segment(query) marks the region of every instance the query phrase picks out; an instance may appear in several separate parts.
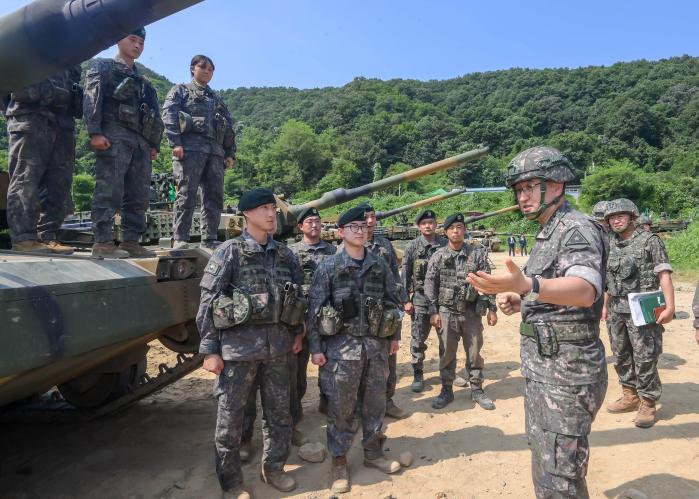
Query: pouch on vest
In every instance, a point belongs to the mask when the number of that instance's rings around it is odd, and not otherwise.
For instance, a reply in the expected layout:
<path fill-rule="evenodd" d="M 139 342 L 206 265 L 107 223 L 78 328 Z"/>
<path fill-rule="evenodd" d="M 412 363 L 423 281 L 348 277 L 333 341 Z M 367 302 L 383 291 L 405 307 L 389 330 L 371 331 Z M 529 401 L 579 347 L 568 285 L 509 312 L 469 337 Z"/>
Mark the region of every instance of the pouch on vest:
<path fill-rule="evenodd" d="M 439 298 L 438 296 L 440 306 L 444 306 L 451 307 L 454 303 L 454 289 L 448 288 L 440 287 L 439 294 Z"/>
<path fill-rule="evenodd" d="M 380 336 L 384 309 L 383 301 L 379 299 L 371 297 L 366 297 L 364 304 L 366 308 L 366 314 L 368 326 L 368 332 L 370 336 Z"/>
<path fill-rule="evenodd" d="M 138 128 L 139 122 L 139 114 L 137 110 L 133 106 L 126 104 L 119 104 L 118 109 L 118 120 L 132 129 Z"/>
<path fill-rule="evenodd" d="M 321 308 L 317 317 L 317 326 L 320 334 L 324 336 L 332 336 L 338 333 L 342 325 L 342 320 L 339 313 L 335 308 L 328 304 L 322 307 Z"/>
<path fill-rule="evenodd" d="M 424 259 L 416 259 L 413 266 L 413 271 L 414 281 L 420 281 L 420 282 L 424 281 L 428 264 L 428 261 Z"/>
<path fill-rule="evenodd" d="M 554 329 L 550 324 L 538 323 L 533 325 L 534 332 L 535 332 L 538 350 L 539 354 L 543 357 L 551 357 L 559 352 L 559 343 Z"/>
<path fill-rule="evenodd" d="M 299 286 L 287 281 L 284 287 L 284 298 L 280 317 L 280 321 L 290 326 L 295 326 L 303 323 L 307 306 L 307 300 L 299 295 Z"/>
<path fill-rule="evenodd" d="M 193 123 L 192 116 L 186 112 L 180 111 L 178 113 L 178 118 L 181 135 L 182 134 L 193 132 Z"/>
<path fill-rule="evenodd" d="M 489 308 L 490 302 L 490 298 L 486 295 L 479 295 L 477 299 L 476 304 L 475 310 L 477 315 L 482 316 L 486 316 Z"/>
<path fill-rule="evenodd" d="M 164 126 L 156 112 L 149 107 L 146 103 L 142 103 L 140 107 L 142 124 L 142 135 L 150 144 L 159 144 L 162 138 L 162 134 L 164 131 Z"/>
<path fill-rule="evenodd" d="M 112 96 L 115 100 L 122 101 L 128 101 L 132 99 L 137 92 L 136 85 L 134 78 L 126 77 L 118 84 L 113 92 Z"/>
<path fill-rule="evenodd" d="M 218 329 L 227 329 L 237 325 L 246 323 L 250 318 L 252 306 L 250 297 L 240 289 L 236 288 L 232 288 L 231 292 L 219 294 L 213 301 L 212 308 L 212 314 L 214 327 Z"/>
<path fill-rule="evenodd" d="M 214 119 L 215 127 L 215 139 L 218 144 L 223 144 L 226 132 L 227 125 L 227 121 L 224 116 L 217 112 Z"/>
<path fill-rule="evenodd" d="M 401 314 L 396 308 L 388 308 L 383 311 L 381 324 L 378 336 L 382 338 L 390 337 L 396 334 L 400 330 L 401 324 Z"/>

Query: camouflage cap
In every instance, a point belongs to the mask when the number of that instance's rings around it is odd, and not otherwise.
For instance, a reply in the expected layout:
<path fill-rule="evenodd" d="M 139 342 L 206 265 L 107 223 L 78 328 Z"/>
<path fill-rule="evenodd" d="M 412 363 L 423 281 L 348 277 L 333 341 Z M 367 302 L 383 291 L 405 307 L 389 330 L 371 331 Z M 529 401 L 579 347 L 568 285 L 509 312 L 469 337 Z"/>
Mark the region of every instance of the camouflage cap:
<path fill-rule="evenodd" d="M 604 220 L 607 207 L 609 202 L 604 200 L 595 204 L 592 209 L 592 217 L 597 220 Z"/>
<path fill-rule="evenodd" d="M 644 214 L 645 215 L 640 215 L 637 219 L 638 226 L 639 225 L 650 225 L 652 224 L 652 220 L 649 216 Z"/>
<path fill-rule="evenodd" d="M 639 211 L 636 205 L 631 200 L 624 198 L 621 198 L 608 202 L 607 208 L 605 212 L 605 219 L 615 214 L 623 213 L 627 213 L 631 214 L 632 218 L 637 218 L 639 215 Z"/>
<path fill-rule="evenodd" d="M 547 146 L 536 146 L 521 152 L 512 159 L 508 166 L 506 176 L 506 186 L 510 187 L 519 182 L 535 178 L 540 178 L 556 182 L 566 183 L 575 179 L 575 174 L 571 163 L 561 152 L 554 148 Z"/>

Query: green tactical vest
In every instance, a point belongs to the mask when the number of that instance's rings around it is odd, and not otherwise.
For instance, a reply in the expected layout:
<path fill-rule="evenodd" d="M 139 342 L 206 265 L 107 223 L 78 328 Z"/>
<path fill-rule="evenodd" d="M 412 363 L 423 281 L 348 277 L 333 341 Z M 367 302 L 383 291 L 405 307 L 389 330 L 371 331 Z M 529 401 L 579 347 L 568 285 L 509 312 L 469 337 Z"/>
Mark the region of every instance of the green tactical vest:
<path fill-rule="evenodd" d="M 284 287 L 286 283 L 292 282 L 292 270 L 291 263 L 294 257 L 290 250 L 280 245 L 276 246 L 275 264 L 273 269 L 265 268 L 264 253 L 247 251 L 247 243 L 242 236 L 234 239 L 239 255 L 239 268 L 236 286 L 242 290 L 250 296 L 252 308 L 250 319 L 246 324 L 268 324 L 280 322 L 284 292 Z"/>
<path fill-rule="evenodd" d="M 637 292 L 653 291 L 659 288 L 659 280 L 654 271 L 654 262 L 646 255 L 646 246 L 649 239 L 656 236 L 650 232 L 636 231 L 630 241 L 612 240 L 607 266 L 608 280 L 608 295 L 626 298 L 628 293 Z"/>
<path fill-rule="evenodd" d="M 109 67 L 108 75 L 102 83 L 104 87 L 103 111 L 103 121 L 112 122 L 141 134 L 143 130 L 140 111 L 141 99 L 145 83 L 142 77 L 134 75 L 126 66 L 115 61 L 108 61 Z"/>
<path fill-rule="evenodd" d="M 416 245 L 416 257 L 413 263 L 412 275 L 413 281 L 413 305 L 427 307 L 428 303 L 424 297 L 424 282 L 430 257 L 441 247 L 437 244 L 426 246 L 421 236 Z"/>
<path fill-rule="evenodd" d="M 341 310 L 343 300 L 350 296 L 354 301 L 356 308 L 359 312 L 353 319 L 343 322 L 340 331 L 355 336 L 377 336 L 380 324 L 370 320 L 367 299 L 383 300 L 384 296 L 384 285 L 387 266 L 377 258 L 370 268 L 364 275 L 363 288 L 359 289 L 349 269 L 342 266 L 343 260 L 341 252 L 333 256 L 334 271 L 331 289 L 333 290 L 332 297 L 335 310 Z"/>
<path fill-rule="evenodd" d="M 203 135 L 213 140 L 222 145 L 224 140 L 224 135 L 227 124 L 220 108 L 222 105 L 219 99 L 213 92 L 207 93 L 204 88 L 199 87 L 193 83 L 183 84 L 187 90 L 187 100 L 185 101 L 183 110 L 192 117 L 192 122 L 193 128 L 191 132 Z"/>
<path fill-rule="evenodd" d="M 478 297 L 478 293 L 465 279 L 468 273 L 475 273 L 477 269 L 475 258 L 475 251 L 464 243 L 464 247 L 468 247 L 469 249 L 465 264 L 456 261 L 464 259 L 463 252 L 455 256 L 448 253 L 442 260 L 439 272 L 440 279 L 439 296 L 438 300 L 440 307 L 443 306 L 453 311 L 461 313 L 465 312 L 471 302 L 475 302 Z M 459 268 L 457 268 L 457 263 L 460 263 Z"/>

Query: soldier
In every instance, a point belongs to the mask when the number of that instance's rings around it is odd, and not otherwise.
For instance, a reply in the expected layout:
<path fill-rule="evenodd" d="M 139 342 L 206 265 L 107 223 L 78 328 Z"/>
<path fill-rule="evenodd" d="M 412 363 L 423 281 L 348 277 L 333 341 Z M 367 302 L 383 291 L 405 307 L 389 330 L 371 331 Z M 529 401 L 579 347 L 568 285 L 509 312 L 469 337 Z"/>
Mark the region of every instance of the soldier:
<path fill-rule="evenodd" d="M 591 213 L 592 218 L 604 227 L 605 231 L 609 231 L 609 227 L 607 223 L 605 218 L 605 214 L 608 202 L 604 200 L 595 204 L 592 209 L 592 215 Z"/>
<path fill-rule="evenodd" d="M 622 389 L 622 396 L 607 406 L 608 412 L 615 413 L 630 412 L 638 409 L 634 424 L 641 428 L 651 427 L 655 423 L 656 403 L 661 395 L 661 383 L 657 367 L 658 358 L 662 350 L 662 334 L 664 330 L 662 325 L 672 320 L 674 313 L 674 291 L 671 275 L 672 269 L 662 240 L 656 235 L 635 226 L 634 221 L 639 215 L 636 205 L 630 200 L 622 198 L 609 202 L 605 217 L 613 234 L 607 268 L 608 280 L 602 319 L 606 320 L 612 349 L 616 358 L 615 367 Z M 655 291 L 660 287 L 664 295 L 666 307 L 654 323 L 636 327 L 632 321 L 627 294 L 639 292 Z"/>
<path fill-rule="evenodd" d="M 290 412 L 288 354 L 291 349 L 294 335 L 299 336 L 303 331 L 303 308 L 297 307 L 303 276 L 295 256 L 286 246 L 276 242 L 268 235 L 276 229 L 276 201 L 272 192 L 265 189 L 253 189 L 241 195 L 239 207 L 246 220 L 246 228 L 242 235 L 224 243 L 215 250 L 205 269 L 201 284 L 201 303 L 197 316 L 197 324 L 201 335 L 200 352 L 206 355 L 203 368 L 218 375 L 214 390 L 218 405 L 215 441 L 217 475 L 222 489 L 235 497 L 244 498 L 250 496 L 241 488 L 243 480 L 239 452 L 245 407 L 256 378 L 259 382 L 263 412 L 263 449 L 261 479 L 281 491 L 291 491 L 296 485 L 294 478 L 283 470 L 291 439 L 292 423 Z"/>
<path fill-rule="evenodd" d="M 393 246 L 389 240 L 381 236 L 374 236 L 377 221 L 375 211 L 373 207 L 367 203 L 362 203 L 360 207 L 364 207 L 368 230 L 366 246 L 375 255 L 383 257 L 390 269 L 397 287 L 396 292 L 402 304 L 407 303 L 407 297 L 405 291 L 401 285 L 397 255 Z M 404 410 L 397 406 L 393 400 L 395 394 L 397 381 L 397 354 L 394 353 L 389 356 L 389 372 L 386 389 L 386 415 L 395 419 L 405 418 L 406 414 Z"/>
<path fill-rule="evenodd" d="M 480 317 L 486 315 L 489 326 L 494 326 L 498 323 L 494 296 L 480 295 L 466 280 L 466 276 L 477 271 L 490 272 L 486 249 L 481 245 L 470 245 L 465 243 L 465 226 L 463 214 L 458 213 L 448 216 L 443 226 L 448 239 L 448 245 L 437 250 L 428 261 L 424 287 L 431 323 L 438 331 L 440 361 L 441 393 L 432 403 L 433 408 L 442 409 L 454 400 L 452 385 L 456 375 L 456 359 L 459 342 L 462 340 L 467 357 L 466 368 L 471 386 L 471 398 L 485 410 L 495 410 L 495 405 L 482 389 L 483 379 L 482 371 L 484 364 L 480 351 L 483 345 L 483 326 Z"/>
<path fill-rule="evenodd" d="M 328 256 L 335 254 L 336 247 L 320 239 L 321 218 L 316 208 L 308 208 L 299 215 L 297 227 L 303 235 L 303 239 L 297 243 L 290 245 L 289 248 L 297 257 L 304 275 L 304 282 L 302 286 L 302 293 L 307 299 L 314 272 L 320 262 Z M 302 399 L 306 392 L 307 386 L 307 367 L 310 354 L 306 335 L 298 337 L 289 355 L 290 395 L 290 410 L 294 427 L 291 441 L 293 445 L 300 446 L 307 442 L 305 436 L 295 428 L 303 416 Z M 245 462 L 249 459 L 252 453 L 251 441 L 253 434 L 256 415 L 256 385 L 252 391 L 246 407 L 240 451 L 241 460 Z M 321 399 L 327 406 L 327 398 L 321 393 Z M 326 413 L 325 408 L 321 412 Z"/>
<path fill-rule="evenodd" d="M 651 232 L 651 229 L 652 221 L 649 216 L 645 215 L 640 215 L 637 220 L 636 225 L 641 229 L 647 232 Z"/>
<path fill-rule="evenodd" d="M 56 234 L 66 215 L 72 183 L 73 168 L 75 160 L 75 118 L 82 117 L 82 90 L 79 84 L 81 71 L 79 66 L 74 66 L 61 73 L 12 93 L 4 104 L 9 138 L 9 168 L 10 182 L 7 194 L 8 223 L 14 251 L 71 254 L 73 249 L 56 242 Z"/>
<path fill-rule="evenodd" d="M 437 223 L 435 211 L 427 209 L 418 214 L 415 221 L 421 235 L 407 245 L 402 262 L 402 286 L 409 298 L 404 307 L 405 312 L 411 316 L 411 361 L 414 373 L 414 379 L 411 387 L 412 391 L 418 393 L 424 391 L 424 362 L 426 347 L 425 342 L 431 329 L 428 304 L 424 294 L 425 276 L 429 259 L 438 249 L 446 245 L 448 240 L 444 237 L 436 235 Z"/>
<path fill-rule="evenodd" d="M 359 408 L 363 430 L 364 464 L 390 474 L 400 470 L 400 464 L 383 456 L 384 435 L 381 430 L 386 409 L 386 386 L 388 374 L 388 357 L 395 354 L 399 348 L 400 322 L 398 289 L 392 272 L 384 260 L 365 248 L 368 228 L 363 207 L 355 207 L 342 214 L 338 222 L 340 236 L 344 243 L 341 251 L 323 260 L 315 272 L 310 292 L 309 309 L 307 318 L 309 347 L 313 364 L 320 366 L 319 374 L 323 393 L 328 396 L 327 446 L 332 457 L 331 472 L 331 489 L 334 494 L 350 491 L 349 476 L 346 457 L 354 436 L 353 424 L 355 408 Z"/>
<path fill-rule="evenodd" d="M 95 167 L 95 189 L 92 202 L 92 225 L 95 241 L 91 254 L 107 258 L 149 257 L 155 254 L 139 246 L 139 239 L 145 228 L 145 212 L 148 206 L 152 164 L 158 153 L 163 131 L 156 92 L 152 85 L 138 70 L 134 62 L 143 52 L 146 33 L 144 28 L 139 28 L 118 42 L 118 53 L 113 60 L 95 59 L 86 73 L 86 86 L 83 110 L 84 120 L 96 158 Z M 113 217 L 118 211 L 121 215 L 123 240 L 118 250 L 113 241 Z"/>
<path fill-rule="evenodd" d="M 570 208 L 564 196 L 564 184 L 576 178 L 572 166 L 566 157 L 552 147 L 538 146 L 515 155 L 507 168 L 506 185 L 512 188 L 521 211 L 527 219 L 538 221 L 542 226 L 523 272 L 508 257 L 504 275 L 489 275 L 484 272 L 469 274 L 468 281 L 482 293 L 499 293 L 496 302 L 507 316 L 521 311 L 523 321 L 520 325 L 522 373 L 525 379 L 525 405 L 526 431 L 532 454 L 532 475 L 537 498 L 570 497 L 589 498 L 585 479 L 589 457 L 588 437 L 592 423 L 606 393 L 607 377 L 604 346 L 598 337 L 607 254 L 606 237 L 601 226 L 585 215 Z"/>
<path fill-rule="evenodd" d="M 234 166 L 236 147 L 232 118 L 222 99 L 209 86 L 215 67 L 212 60 L 204 55 L 195 55 L 190 64 L 191 83 L 174 85 L 164 101 L 162 115 L 169 144 L 172 148 L 173 168 L 178 188 L 174 209 L 174 249 L 186 248 L 189 240 L 198 187 L 202 188 L 201 230 L 202 236 L 202 246 L 212 248 L 217 245 L 217 233 L 224 202 L 224 168 Z"/>

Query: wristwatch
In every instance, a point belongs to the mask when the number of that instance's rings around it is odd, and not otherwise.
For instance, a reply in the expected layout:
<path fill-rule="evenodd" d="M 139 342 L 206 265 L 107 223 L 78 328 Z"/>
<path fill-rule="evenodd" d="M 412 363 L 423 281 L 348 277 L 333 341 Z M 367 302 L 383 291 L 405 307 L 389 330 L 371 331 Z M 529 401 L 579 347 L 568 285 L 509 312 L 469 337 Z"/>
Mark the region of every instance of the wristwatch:
<path fill-rule="evenodd" d="M 523 301 L 530 302 L 536 301 L 539 297 L 540 284 L 538 279 L 535 277 L 531 277 L 532 283 L 532 288 L 530 292 L 524 295 L 520 295 Z"/>

